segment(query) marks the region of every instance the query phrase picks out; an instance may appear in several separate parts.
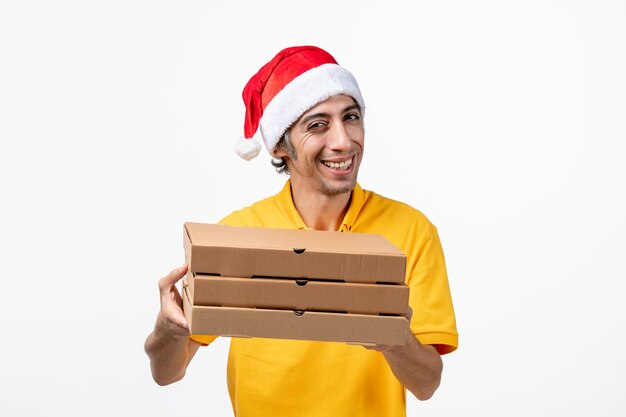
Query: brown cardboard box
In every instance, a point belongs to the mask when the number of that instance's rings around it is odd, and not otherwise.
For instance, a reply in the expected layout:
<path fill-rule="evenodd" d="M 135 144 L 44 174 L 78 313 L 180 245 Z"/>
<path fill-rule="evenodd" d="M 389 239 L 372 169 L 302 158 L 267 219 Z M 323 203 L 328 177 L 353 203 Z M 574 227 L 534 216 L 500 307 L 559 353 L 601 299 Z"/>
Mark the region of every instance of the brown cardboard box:
<path fill-rule="evenodd" d="M 377 284 L 343 283 L 302 279 L 241 278 L 212 276 L 190 273 L 186 281 L 194 283 L 190 296 L 194 306 L 254 307 L 261 308 L 374 314 L 392 314 L 401 315 L 405 314 L 408 306 L 409 288 L 403 284 Z"/>
<path fill-rule="evenodd" d="M 403 315 L 408 307 L 408 287 L 404 284 L 406 256 L 382 236 L 365 234 L 226 226 L 194 223 L 186 223 L 184 229 L 184 247 L 189 269 L 184 285 L 184 309 L 192 333 L 248 337 L 263 337 L 376 344 L 374 343 L 404 345 L 408 321 Z"/>
<path fill-rule="evenodd" d="M 191 333 L 241 337 L 255 337 L 343 342 L 350 343 L 403 345 L 408 327 L 406 318 L 399 316 L 383 316 L 302 311 L 225 307 L 193 306 L 190 301 L 188 291 L 184 291 L 184 309 Z"/>
<path fill-rule="evenodd" d="M 348 282 L 374 283 L 378 282 L 403 284 L 405 279 L 406 256 L 400 250 L 380 235 L 353 233 L 327 232 L 310 230 L 269 229 L 265 228 L 240 227 L 195 223 L 184 223 L 184 243 L 187 260 L 191 272 L 196 273 L 236 277 L 279 277 L 342 280 Z"/>

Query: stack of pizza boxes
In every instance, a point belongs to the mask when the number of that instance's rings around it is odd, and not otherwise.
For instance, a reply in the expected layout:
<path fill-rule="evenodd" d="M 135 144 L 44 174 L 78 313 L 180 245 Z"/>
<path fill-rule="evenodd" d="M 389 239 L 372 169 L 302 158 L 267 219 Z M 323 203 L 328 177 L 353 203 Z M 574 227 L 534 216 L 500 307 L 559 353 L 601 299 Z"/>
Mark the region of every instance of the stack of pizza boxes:
<path fill-rule="evenodd" d="M 184 245 L 189 271 L 183 282 L 183 294 L 184 311 L 192 334 L 292 339 L 369 344 L 401 345 L 405 343 L 409 289 L 405 284 L 406 256 L 382 236 L 370 234 L 241 227 L 196 223 L 184 223 Z"/>

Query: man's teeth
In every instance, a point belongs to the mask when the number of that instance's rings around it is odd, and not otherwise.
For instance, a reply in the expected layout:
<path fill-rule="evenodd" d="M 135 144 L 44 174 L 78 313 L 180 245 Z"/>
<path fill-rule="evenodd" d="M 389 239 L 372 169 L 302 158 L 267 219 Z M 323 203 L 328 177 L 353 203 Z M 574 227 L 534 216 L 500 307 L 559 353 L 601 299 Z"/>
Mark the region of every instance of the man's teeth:
<path fill-rule="evenodd" d="M 352 160 L 353 159 L 349 159 L 349 160 L 337 163 L 338 162 L 333 162 L 327 161 L 323 162 L 326 166 L 331 168 L 334 169 L 346 169 L 351 166 Z"/>

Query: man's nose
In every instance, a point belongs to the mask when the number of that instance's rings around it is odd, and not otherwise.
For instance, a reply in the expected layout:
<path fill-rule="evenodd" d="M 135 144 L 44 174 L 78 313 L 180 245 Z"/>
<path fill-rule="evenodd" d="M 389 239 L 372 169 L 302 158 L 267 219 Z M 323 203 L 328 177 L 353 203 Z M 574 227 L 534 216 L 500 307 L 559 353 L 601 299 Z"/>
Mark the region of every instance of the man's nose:
<path fill-rule="evenodd" d="M 331 129 L 331 133 L 328 144 L 329 148 L 333 150 L 340 151 L 346 150 L 350 148 L 351 139 L 348 131 L 343 123 L 334 123 Z"/>

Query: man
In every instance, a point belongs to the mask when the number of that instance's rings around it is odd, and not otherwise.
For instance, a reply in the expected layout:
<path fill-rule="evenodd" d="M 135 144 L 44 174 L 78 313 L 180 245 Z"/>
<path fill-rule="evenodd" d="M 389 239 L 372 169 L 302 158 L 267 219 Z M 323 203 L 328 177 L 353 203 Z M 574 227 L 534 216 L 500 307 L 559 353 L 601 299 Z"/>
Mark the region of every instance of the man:
<path fill-rule="evenodd" d="M 233 213 L 222 220 L 221 224 L 277 228 L 311 229 L 382 234 L 407 254 L 406 284 L 410 286 L 410 329 L 404 346 L 382 346 L 367 347 L 335 343 L 255 338 L 232 338 L 228 364 L 227 381 L 234 412 L 236 416 L 405 416 L 405 386 L 421 401 L 430 398 L 439 385 L 442 371 L 441 355 L 457 348 L 457 334 L 442 250 L 435 227 L 418 210 L 362 189 L 356 182 L 364 147 L 363 113 L 365 108 L 356 80 L 326 52 L 316 47 L 295 47 L 282 50 L 247 83 L 243 95 L 246 106 L 245 135 L 237 146 L 237 152 L 246 159 L 257 156 L 260 148 L 256 138 L 261 137 L 271 155 L 280 161 L 274 164 L 289 173 L 290 178 L 280 193 Z M 145 342 L 155 382 L 168 385 L 180 379 L 200 346 L 210 344 L 216 337 L 189 334 L 176 284 L 188 271 L 183 265 L 160 280 L 161 307 L 154 330 Z"/>

